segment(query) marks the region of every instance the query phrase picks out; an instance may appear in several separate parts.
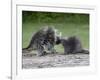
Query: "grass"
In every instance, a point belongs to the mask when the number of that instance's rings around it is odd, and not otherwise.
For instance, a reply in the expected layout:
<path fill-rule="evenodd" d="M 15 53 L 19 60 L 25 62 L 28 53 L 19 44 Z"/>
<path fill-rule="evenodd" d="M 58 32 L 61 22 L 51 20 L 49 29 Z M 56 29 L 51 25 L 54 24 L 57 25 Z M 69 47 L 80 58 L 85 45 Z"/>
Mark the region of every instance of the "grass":
<path fill-rule="evenodd" d="M 84 48 L 89 48 L 89 24 L 74 23 L 50 23 L 46 24 L 42 23 L 23 23 L 22 28 L 23 26 L 23 30 L 22 34 L 23 32 L 22 41 L 22 46 L 23 48 L 27 47 L 29 43 L 33 33 L 40 29 L 40 27 L 42 27 L 46 25 L 51 25 L 56 27 L 54 28 L 56 28 L 60 31 L 62 32 L 62 36 L 66 37 L 73 36 L 74 36 L 74 35 L 79 37 L 81 40 Z M 63 52 L 63 47 L 61 45 L 57 45 L 56 47 L 55 45 L 56 50 L 60 52 Z"/>

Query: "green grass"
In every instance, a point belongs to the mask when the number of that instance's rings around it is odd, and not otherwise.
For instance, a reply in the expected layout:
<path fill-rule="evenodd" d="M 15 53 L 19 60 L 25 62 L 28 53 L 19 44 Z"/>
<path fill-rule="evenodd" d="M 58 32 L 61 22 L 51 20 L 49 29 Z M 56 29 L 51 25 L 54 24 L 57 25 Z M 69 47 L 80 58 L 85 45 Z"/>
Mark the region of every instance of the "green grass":
<path fill-rule="evenodd" d="M 33 33 L 40 29 L 40 27 L 42 27 L 46 25 L 55 26 L 55 28 L 56 28 L 60 31 L 62 32 L 62 36 L 66 37 L 73 36 L 74 36 L 74 35 L 79 37 L 81 40 L 84 48 L 89 48 L 89 25 L 87 24 L 83 24 L 79 23 L 81 24 L 77 23 L 52 23 L 46 24 L 40 23 L 42 24 L 38 23 L 23 23 L 23 27 L 22 25 L 23 29 L 23 30 L 22 34 L 23 32 L 22 40 L 22 46 L 23 48 L 28 46 L 29 43 Z M 56 50 L 62 52 L 63 52 L 63 47 L 61 45 L 57 45 L 56 47 L 55 45 Z"/>

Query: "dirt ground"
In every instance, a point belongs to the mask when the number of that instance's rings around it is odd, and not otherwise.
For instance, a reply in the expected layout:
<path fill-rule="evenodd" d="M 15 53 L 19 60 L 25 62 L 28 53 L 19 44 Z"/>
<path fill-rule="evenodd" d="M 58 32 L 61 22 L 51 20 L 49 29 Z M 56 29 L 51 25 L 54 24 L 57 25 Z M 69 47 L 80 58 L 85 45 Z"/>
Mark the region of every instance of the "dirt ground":
<path fill-rule="evenodd" d="M 58 54 L 48 54 L 40 57 L 35 55 L 31 53 L 23 53 L 22 64 L 22 68 L 27 69 L 39 68 L 43 68 L 58 67 L 73 67 L 77 66 L 75 67 L 80 66 L 88 66 L 89 64 L 89 54 L 84 54 L 80 53 L 76 54 L 70 54 L 66 55 L 60 54 L 56 53 Z"/>

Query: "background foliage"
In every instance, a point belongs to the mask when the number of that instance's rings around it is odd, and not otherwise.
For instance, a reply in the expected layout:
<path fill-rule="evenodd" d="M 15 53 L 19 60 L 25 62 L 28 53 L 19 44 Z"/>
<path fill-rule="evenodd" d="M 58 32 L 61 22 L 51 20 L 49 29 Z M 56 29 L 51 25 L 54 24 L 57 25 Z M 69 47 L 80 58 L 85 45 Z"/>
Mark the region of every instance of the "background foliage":
<path fill-rule="evenodd" d="M 69 22 L 67 23 L 72 22 L 70 23 L 74 22 L 77 23 L 75 22 L 80 23 L 88 23 L 89 21 L 89 17 L 88 16 L 90 15 L 86 14 L 82 14 L 68 13 L 59 13 L 45 12 L 35 12 L 27 11 L 23 11 L 23 22 L 27 22 L 40 23 L 60 23 L 58 22 L 62 23 L 66 22 L 64 23 Z"/>
<path fill-rule="evenodd" d="M 22 41 L 22 45 L 23 49 L 25 47 L 27 47 L 34 32 L 38 31 L 41 27 L 43 27 L 47 25 L 48 26 L 53 26 L 61 32 L 62 32 L 62 36 L 65 37 L 73 36 L 77 36 L 81 39 L 83 46 L 83 47 L 88 48 L 89 48 L 89 14 L 85 14 L 73 13 L 64 13 L 48 12 L 39 12 L 27 11 L 23 11 L 22 14 L 22 31 L 23 29 L 22 33 L 23 31 Z M 60 52 L 63 52 L 63 48 L 60 44 L 59 46 L 55 46 L 56 50 Z"/>

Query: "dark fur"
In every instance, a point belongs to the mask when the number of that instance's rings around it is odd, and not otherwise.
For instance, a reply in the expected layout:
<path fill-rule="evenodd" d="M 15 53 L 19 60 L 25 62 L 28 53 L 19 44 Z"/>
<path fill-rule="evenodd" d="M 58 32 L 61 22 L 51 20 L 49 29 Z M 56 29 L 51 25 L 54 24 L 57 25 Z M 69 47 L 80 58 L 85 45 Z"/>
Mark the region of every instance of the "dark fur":
<path fill-rule="evenodd" d="M 80 40 L 80 39 L 75 36 L 73 36 L 66 39 L 64 38 L 60 39 L 58 36 L 58 41 L 57 39 L 56 44 L 62 44 L 64 48 L 64 54 L 68 54 L 73 53 L 71 54 L 80 53 L 84 53 L 89 54 L 89 51 L 84 49 L 83 50 L 82 44 Z"/>
<path fill-rule="evenodd" d="M 44 50 L 45 47 L 49 50 L 53 51 L 54 46 L 55 42 L 55 32 L 53 28 L 51 27 L 47 27 L 43 28 L 38 31 L 33 35 L 31 40 L 27 48 L 23 48 L 22 50 L 26 50 L 30 51 L 33 50 L 33 49 L 38 51 L 38 54 L 36 55 L 40 56 L 44 54 L 45 52 L 45 48 Z"/>
<path fill-rule="evenodd" d="M 59 36 L 56 36 L 56 45 L 61 44 L 61 40 Z"/>

